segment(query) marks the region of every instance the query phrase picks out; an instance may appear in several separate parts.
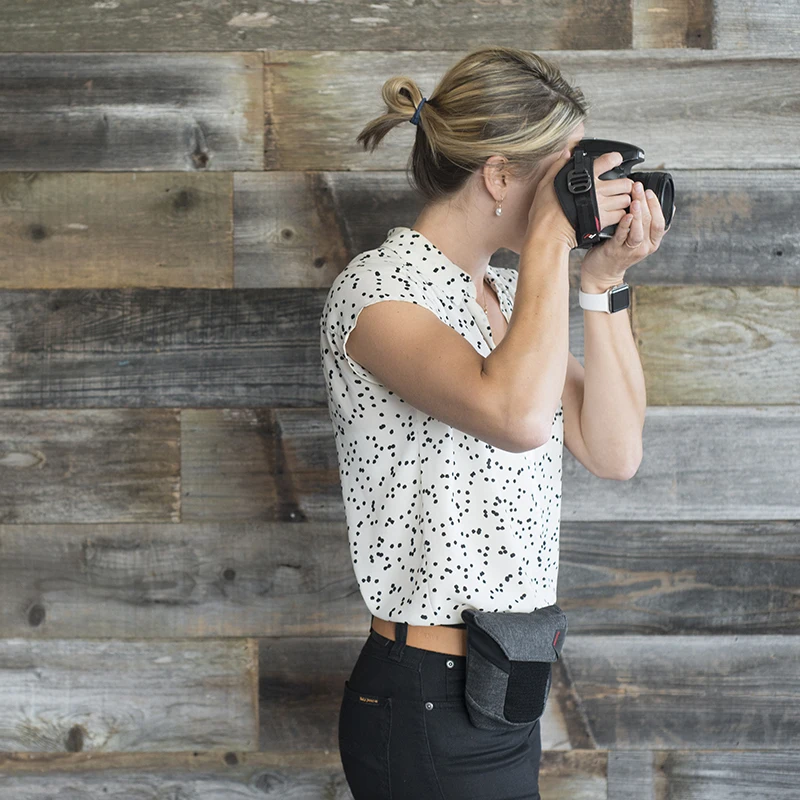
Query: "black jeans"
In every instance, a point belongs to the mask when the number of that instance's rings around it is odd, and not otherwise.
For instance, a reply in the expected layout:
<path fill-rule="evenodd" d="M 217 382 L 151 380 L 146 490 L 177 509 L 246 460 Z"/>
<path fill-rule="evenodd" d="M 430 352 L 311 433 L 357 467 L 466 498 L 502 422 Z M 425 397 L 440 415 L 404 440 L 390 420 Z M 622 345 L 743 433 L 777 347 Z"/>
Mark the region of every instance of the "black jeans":
<path fill-rule="evenodd" d="M 469 719 L 464 697 L 466 658 L 406 645 L 407 625 L 397 624 L 395 642 L 372 630 L 343 688 L 338 729 L 340 755 L 345 777 L 355 800 L 541 800 L 538 785 L 541 739 L 539 721 L 518 729 L 486 730 L 475 727 Z"/>

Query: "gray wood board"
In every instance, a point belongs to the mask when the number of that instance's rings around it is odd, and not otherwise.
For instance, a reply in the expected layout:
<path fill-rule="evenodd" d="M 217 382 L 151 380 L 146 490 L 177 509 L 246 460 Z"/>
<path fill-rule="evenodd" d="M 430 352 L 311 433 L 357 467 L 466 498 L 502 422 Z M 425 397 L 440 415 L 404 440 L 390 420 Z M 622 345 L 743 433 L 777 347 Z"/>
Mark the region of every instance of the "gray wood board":
<path fill-rule="evenodd" d="M 712 45 L 714 49 L 724 51 L 741 51 L 770 53 L 779 50 L 790 50 L 800 51 L 800 3 L 782 0 L 715 0 L 713 14 L 713 29 Z"/>
<path fill-rule="evenodd" d="M 233 285 L 233 251 L 232 210 L 233 172 L 194 173 L 180 172 L 135 173 L 73 172 L 53 173 L 0 172 L 0 289 L 142 287 L 228 287 Z"/>
<path fill-rule="evenodd" d="M 180 433 L 178 412 L 174 409 L 40 410 L 2 409 L 0 415 L 0 523 L 66 523 L 72 521 L 178 522 L 180 511 Z"/>
<path fill-rule="evenodd" d="M 342 770 L 338 748 L 329 748 L 325 751 L 306 749 L 288 753 L 262 752 L 213 752 L 109 754 L 105 753 L 15 754 L 0 753 L 0 800 L 39 800 L 56 797 L 66 800 L 159 800 L 163 798 L 192 800 L 353 800 Z M 607 752 L 586 750 L 569 752 L 543 751 L 540 767 L 540 788 L 547 800 L 607 800 L 605 773 Z"/>
<path fill-rule="evenodd" d="M 188 426 L 182 428 L 178 445 L 174 410 L 88 410 L 78 413 L 67 410 L 2 410 L 6 478 L 1 489 L 3 521 L 20 523 L 214 521 L 254 519 L 278 521 L 343 520 L 344 514 L 335 445 L 327 411 L 293 408 L 244 411 L 225 409 L 180 411 Z M 648 406 L 643 434 L 644 456 L 636 474 L 626 482 L 599 478 L 584 468 L 565 446 L 563 464 L 562 520 L 575 522 L 701 520 L 783 520 L 800 518 L 800 409 L 796 406 Z M 124 431 L 129 425 L 139 426 L 127 435 Z"/>
<path fill-rule="evenodd" d="M 647 378 L 647 395 L 658 405 L 729 404 L 733 389 L 739 406 L 749 403 L 796 404 L 800 399 L 800 287 L 778 287 L 640 286 L 633 291 L 633 328 L 642 367 Z"/>
<path fill-rule="evenodd" d="M 0 639 L 0 751 L 74 752 L 87 751 L 170 751 L 216 748 L 258 750 L 257 651 L 253 640 L 176 640 L 138 641 L 71 639 L 48 640 Z"/>
<path fill-rule="evenodd" d="M 231 0 L 172 5 L 148 0 L 86 4 L 51 4 L 38 0 L 4 0 L 0 36 L 3 50 L 51 51 L 110 50 L 146 51 L 259 49 L 278 47 L 290 49 L 331 48 L 346 50 L 449 50 L 496 41 L 524 48 L 602 49 L 631 47 L 632 11 L 628 4 L 577 0 L 563 6 L 535 0 L 524 3 L 465 3 L 455 0 L 410 6 L 355 0 L 344 5 L 336 2 L 245 4 Z M 666 25 L 660 16 L 657 20 L 661 34 L 678 41 L 686 32 L 685 14 L 672 14 Z"/>
<path fill-rule="evenodd" d="M 180 170 L 193 171 L 263 169 L 263 58 L 261 52 L 181 53 L 91 53 L 71 54 L 14 53 L 0 55 L 0 169 L 20 171 Z"/>
<path fill-rule="evenodd" d="M 352 800 L 342 771 L 338 750 L 308 751 L 289 753 L 220 751 L 175 753 L 0 753 L 0 800 L 38 800 L 48 797 L 88 800 L 120 800 L 134 796 L 149 800 L 176 792 L 182 800 L 220 800 L 234 796 L 243 800 Z M 585 750 L 542 752 L 539 775 L 540 791 L 549 800 L 731 800 L 735 797 L 764 798 L 771 800 L 796 800 L 800 766 L 796 749 L 767 751 L 659 750 L 652 752 Z M 645 767 L 651 760 L 657 775 L 638 775 L 627 770 L 624 777 L 632 783 L 621 784 L 619 761 L 630 765 L 633 759 Z M 657 797 L 644 792 L 654 782 L 658 788 Z"/>
<path fill-rule="evenodd" d="M 0 407 L 41 407 L 264 406 L 324 407 L 327 401 L 320 359 L 320 317 L 328 292 L 323 289 L 103 289 L 1 290 L 0 302 Z M 798 290 L 793 287 L 634 287 L 632 309 L 628 312 L 641 354 L 650 405 L 780 405 L 800 402 L 797 377 L 798 323 L 794 311 Z M 570 290 L 570 351 L 583 362 L 585 312 L 577 304 L 577 288 Z M 682 319 L 684 326 L 674 326 L 674 318 Z"/>
<path fill-rule="evenodd" d="M 609 481 L 590 474 L 574 457 L 564 457 L 562 519 L 574 521 L 673 520 L 765 520 L 797 519 L 800 515 L 800 411 L 797 406 L 655 406 L 647 408 L 643 436 L 643 460 L 634 477 L 626 481 Z"/>
<path fill-rule="evenodd" d="M 381 245 L 389 229 L 400 225 L 412 227 L 425 202 L 411 189 L 405 170 L 343 171 L 281 171 L 237 172 L 234 176 L 234 213 L 235 287 L 326 287 L 355 256 Z M 626 271 L 626 279 L 631 285 L 800 286 L 800 190 L 795 169 L 751 169 L 743 164 L 743 169 L 696 169 L 666 168 L 674 180 L 676 213 L 659 249 Z M 490 258 L 493 266 L 519 268 L 520 255 L 503 247 Z M 576 293 L 584 251 L 575 250 L 570 253 L 570 282 Z M 665 166 L 645 162 L 640 167 L 646 171 L 657 171 Z"/>
<path fill-rule="evenodd" d="M 796 111 L 800 97 L 800 57 L 795 49 L 756 54 L 681 48 L 643 50 L 549 51 L 544 55 L 557 64 L 568 81 L 582 90 L 590 106 L 585 135 L 626 141 L 641 146 L 647 159 L 639 169 L 797 169 L 800 165 L 800 132 Z M 384 53 L 272 50 L 266 54 L 266 156 L 268 169 L 295 170 L 335 169 L 364 170 L 406 168 L 417 128 L 404 121 L 391 131 L 374 152 L 367 152 L 355 139 L 366 123 L 387 111 L 380 94 L 383 83 L 394 75 L 412 75 L 425 96 L 434 99 L 437 82 L 455 60 L 454 53 L 434 52 L 423 58 L 411 51 Z"/>
<path fill-rule="evenodd" d="M 773 635 L 720 635 L 632 636 L 567 635 L 561 654 L 580 703 L 594 747 L 618 750 L 667 749 L 707 749 L 778 750 L 800 746 L 800 637 Z"/>
<path fill-rule="evenodd" d="M 73 638 L 278 637 L 360 636 L 369 630 L 370 615 L 363 602 L 351 564 L 345 522 L 328 522 L 318 518 L 294 522 L 244 522 L 79 524 L 0 524 L 0 637 Z M 562 522 L 559 545 L 559 603 L 569 617 L 569 633 L 611 635 L 800 634 L 800 521 L 754 523 L 702 522 Z"/>

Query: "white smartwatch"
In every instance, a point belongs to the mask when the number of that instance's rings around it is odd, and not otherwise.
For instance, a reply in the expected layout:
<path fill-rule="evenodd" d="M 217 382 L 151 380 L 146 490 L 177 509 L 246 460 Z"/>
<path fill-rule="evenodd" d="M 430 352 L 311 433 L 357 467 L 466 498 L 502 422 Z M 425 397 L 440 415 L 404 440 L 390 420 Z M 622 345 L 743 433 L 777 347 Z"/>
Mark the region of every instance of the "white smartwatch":
<path fill-rule="evenodd" d="M 583 292 L 579 287 L 579 304 L 582 309 L 594 311 L 602 311 L 608 313 L 613 313 L 628 308 L 630 304 L 630 288 L 628 284 L 624 282 L 602 293 L 596 294 Z"/>

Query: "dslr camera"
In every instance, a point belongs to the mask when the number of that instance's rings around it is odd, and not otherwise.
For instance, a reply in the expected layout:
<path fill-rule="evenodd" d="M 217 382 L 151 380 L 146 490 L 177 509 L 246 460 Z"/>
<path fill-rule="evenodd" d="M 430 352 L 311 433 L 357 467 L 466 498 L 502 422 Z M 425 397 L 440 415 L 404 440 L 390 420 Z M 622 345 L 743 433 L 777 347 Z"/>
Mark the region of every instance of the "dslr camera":
<path fill-rule="evenodd" d="M 593 163 L 596 158 L 608 152 L 620 152 L 623 160 L 619 165 L 599 175 L 597 179 L 608 180 L 626 177 L 642 183 L 644 190 L 651 189 L 660 203 L 667 228 L 672 223 L 674 196 L 674 183 L 671 174 L 663 171 L 643 172 L 631 172 L 632 167 L 644 160 L 644 150 L 630 143 L 606 139 L 584 138 L 573 148 L 573 156 L 557 174 L 554 181 L 555 191 L 564 212 L 576 231 L 577 249 L 588 249 L 614 236 L 617 223 L 601 228 L 595 186 Z"/>

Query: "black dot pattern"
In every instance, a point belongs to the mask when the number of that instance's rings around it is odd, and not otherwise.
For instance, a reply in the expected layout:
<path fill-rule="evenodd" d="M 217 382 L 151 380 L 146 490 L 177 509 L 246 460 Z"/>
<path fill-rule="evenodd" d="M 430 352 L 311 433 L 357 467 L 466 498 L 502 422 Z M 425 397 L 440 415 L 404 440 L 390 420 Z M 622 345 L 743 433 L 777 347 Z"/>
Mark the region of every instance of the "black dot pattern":
<path fill-rule="evenodd" d="M 406 226 L 391 227 L 382 246 L 357 255 L 332 282 L 320 320 L 320 353 L 336 446 L 352 564 L 362 597 L 370 612 L 384 619 L 418 625 L 462 624 L 461 610 L 528 612 L 556 602 L 558 567 L 563 440 L 563 407 L 555 411 L 550 441 L 521 454 L 502 450 L 429 416 L 394 393 L 346 353 L 346 343 L 362 308 L 382 300 L 401 300 L 422 305 L 463 336 L 481 354 L 488 355 L 493 348 L 490 322 L 477 300 L 475 281 L 420 233 Z M 518 271 L 489 265 L 486 270 L 507 321 L 512 314 Z"/>

